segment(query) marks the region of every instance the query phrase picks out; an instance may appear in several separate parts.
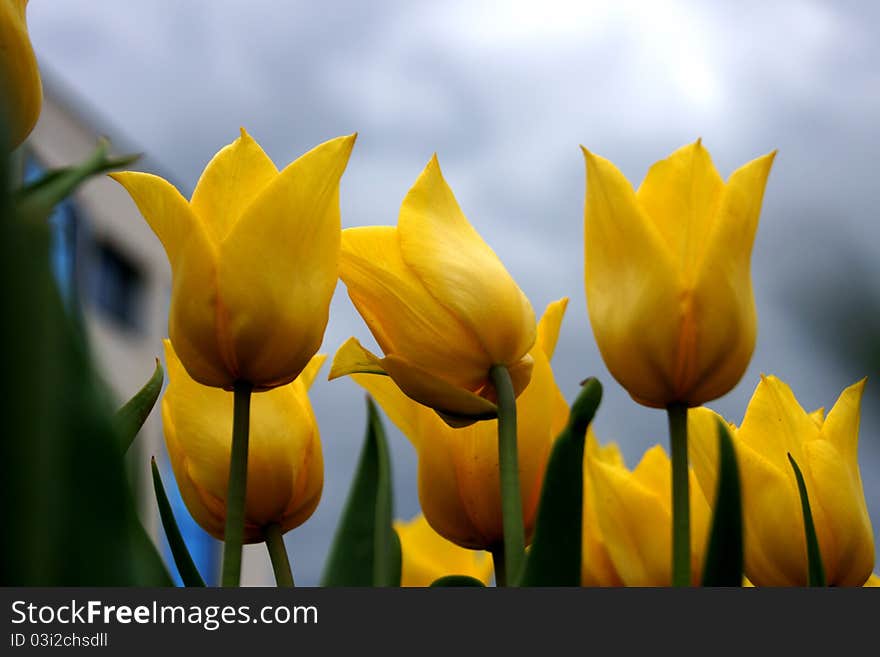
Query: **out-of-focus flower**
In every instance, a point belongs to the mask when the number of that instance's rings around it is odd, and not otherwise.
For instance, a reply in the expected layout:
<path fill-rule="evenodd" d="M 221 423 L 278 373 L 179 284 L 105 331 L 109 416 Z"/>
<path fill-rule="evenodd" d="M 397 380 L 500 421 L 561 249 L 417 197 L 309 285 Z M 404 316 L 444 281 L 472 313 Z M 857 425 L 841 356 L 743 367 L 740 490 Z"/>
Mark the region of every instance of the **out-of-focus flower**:
<path fill-rule="evenodd" d="M 335 138 L 309 151 L 280 172 L 256 142 L 242 129 L 240 138 L 219 151 L 204 170 L 189 204 L 170 183 L 152 174 L 129 172 L 109 174 L 125 187 L 164 246 L 172 268 L 172 291 L 168 333 L 177 353 L 190 376 L 203 385 L 231 389 L 236 381 L 249 382 L 257 391 L 287 384 L 297 377 L 321 345 L 328 318 L 330 300 L 337 282 L 340 239 L 339 183 L 357 135 Z"/>
<path fill-rule="evenodd" d="M 880 587 L 880 576 L 873 572 L 864 585 L 866 587 Z"/>
<path fill-rule="evenodd" d="M 749 403 L 741 427 L 732 431 L 741 479 L 745 542 L 745 573 L 755 586 L 803 586 L 807 584 L 807 559 L 803 515 L 795 476 L 787 457 L 790 453 L 801 470 L 805 481 L 828 585 L 862 586 L 871 574 L 874 563 L 873 534 L 864 496 L 857 457 L 860 404 L 865 380 L 845 388 L 826 419 L 822 410 L 809 414 L 800 406 L 788 385 L 774 376 L 763 376 Z M 690 457 L 703 491 L 715 491 L 717 476 L 717 414 L 707 409 L 696 409 L 689 414 Z"/>
<path fill-rule="evenodd" d="M 754 160 L 733 173 L 724 184 L 706 151 L 698 140 L 652 166 L 637 192 L 612 163 L 584 149 L 587 183 L 585 207 L 585 283 L 589 314 L 596 341 L 609 371 L 637 402 L 655 408 L 681 402 L 693 407 L 725 394 L 739 381 L 751 358 L 756 338 L 756 314 L 750 275 L 750 258 L 765 186 L 775 152 Z"/>
<path fill-rule="evenodd" d="M 421 506 L 428 523 L 442 536 L 462 547 L 473 549 L 492 549 L 503 542 L 498 449 L 497 420 L 484 421 L 461 428 L 450 427 L 431 410 L 407 397 L 390 377 L 356 374 L 354 380 L 372 394 L 394 423 L 412 442 L 418 454 L 418 483 Z M 553 442 L 567 422 L 568 407 L 555 382 L 549 361 L 554 349 L 567 299 L 550 304 L 538 329 L 538 336 L 531 351 L 535 363 L 531 380 L 517 400 L 518 423 L 517 444 L 524 526 L 527 538 L 532 532 L 545 468 Z"/>
<path fill-rule="evenodd" d="M 394 525 L 400 539 L 402 554 L 401 587 L 426 587 L 439 578 L 450 575 L 463 575 L 472 577 L 488 585 L 491 579 L 493 570 L 491 557 L 488 553 L 462 548 L 445 539 L 434 531 L 427 522 L 424 516 L 420 514 L 408 522 L 397 521 Z"/>
<path fill-rule="evenodd" d="M 583 547 L 582 583 L 587 586 L 670 586 L 672 581 L 671 566 L 671 543 L 672 521 L 671 498 L 671 463 L 662 447 L 658 445 L 648 450 L 634 471 L 627 470 L 616 444 L 600 447 L 595 437 L 589 431 L 585 448 L 584 473 Z M 694 472 L 690 473 L 691 568 L 693 584 L 699 583 L 710 522 L 710 507 L 697 484 Z"/>
<path fill-rule="evenodd" d="M 318 428 L 307 392 L 326 356 L 317 354 L 294 382 L 252 396 L 250 413 L 250 428 L 244 538 L 246 543 L 263 542 L 265 526 L 278 523 L 283 533 L 298 526 L 310 517 L 320 501 L 323 484 L 323 460 Z M 193 518 L 209 533 L 220 540 L 224 538 L 227 487 L 229 478 L 233 395 L 220 389 L 201 385 L 190 378 L 177 357 L 170 341 L 165 340 L 165 351 L 169 381 L 161 404 L 166 444 L 177 483 L 184 501 Z"/>
<path fill-rule="evenodd" d="M 494 364 L 508 367 L 517 396 L 528 385 L 532 364 L 528 353 L 535 340 L 535 316 L 529 302 L 496 255 L 465 218 L 434 156 L 403 200 L 397 226 L 352 227 L 343 231 L 340 274 L 350 297 L 384 353 L 380 360 L 352 338 L 336 355 L 329 378 L 355 373 L 387 373 L 407 396 L 438 411 L 450 424 L 459 425 L 496 416 L 496 393 L 488 375 Z"/>
<path fill-rule="evenodd" d="M 26 20 L 26 8 L 29 0 L 1 0 L 0 5 L 0 121 L 8 123 L 9 135 L 13 149 L 20 145 L 31 132 L 39 117 L 42 104 L 42 85 L 36 58 L 29 37 Z"/>

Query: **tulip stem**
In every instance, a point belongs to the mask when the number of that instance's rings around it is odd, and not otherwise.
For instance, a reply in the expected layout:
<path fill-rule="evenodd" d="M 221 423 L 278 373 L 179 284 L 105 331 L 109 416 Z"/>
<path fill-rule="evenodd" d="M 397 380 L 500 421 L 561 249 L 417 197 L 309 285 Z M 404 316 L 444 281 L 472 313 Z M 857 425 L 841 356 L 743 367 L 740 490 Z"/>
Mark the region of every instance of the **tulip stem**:
<path fill-rule="evenodd" d="M 222 573 L 222 586 L 238 587 L 240 583 L 247 477 L 249 431 L 250 419 L 250 402 L 252 386 L 249 382 L 239 381 L 234 384 L 234 397 L 233 426 L 230 465 L 226 506 L 226 521 L 224 537 L 224 549 Z"/>
<path fill-rule="evenodd" d="M 687 432 L 687 405 L 676 403 L 667 407 L 670 434 L 672 475 L 672 585 L 676 587 L 685 587 L 691 585 L 690 568 L 690 529 L 689 506 L 689 478 Z"/>
<path fill-rule="evenodd" d="M 277 587 L 294 587 L 294 580 L 280 525 L 276 523 L 272 523 L 265 528 L 265 540 L 275 576 Z"/>
<path fill-rule="evenodd" d="M 501 365 L 494 365 L 490 371 L 490 377 L 496 390 L 498 411 L 498 441 L 503 532 L 504 536 L 503 547 L 504 568 L 502 573 L 506 585 L 513 585 L 517 582 L 524 556 L 524 548 L 525 542 L 519 476 L 517 440 L 517 413 L 514 389 L 508 369 Z"/>

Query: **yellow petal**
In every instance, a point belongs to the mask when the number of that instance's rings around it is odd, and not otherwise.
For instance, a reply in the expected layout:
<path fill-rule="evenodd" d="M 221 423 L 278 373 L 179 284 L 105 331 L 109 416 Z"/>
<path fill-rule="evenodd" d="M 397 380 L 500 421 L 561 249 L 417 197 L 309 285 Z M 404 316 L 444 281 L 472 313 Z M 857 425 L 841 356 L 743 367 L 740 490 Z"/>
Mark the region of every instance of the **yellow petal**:
<path fill-rule="evenodd" d="M 868 580 L 864 584 L 865 587 L 880 587 L 880 577 L 876 573 L 872 573 Z"/>
<path fill-rule="evenodd" d="M 433 433 L 443 433 L 448 428 L 436 413 L 429 408 L 414 401 L 405 395 L 395 382 L 388 376 L 378 376 L 374 374 L 353 374 L 352 379 L 369 393 L 386 413 L 389 418 L 412 443 L 415 448 L 419 449 L 419 442 L 423 436 L 431 439 Z"/>
<path fill-rule="evenodd" d="M 231 344 L 239 377 L 261 387 L 285 384 L 297 376 L 320 346 L 328 319 L 329 305 L 337 281 L 340 237 L 339 184 L 355 141 L 355 135 L 333 139 L 318 146 L 294 161 L 269 183 L 247 207 L 220 246 L 219 291 L 225 312 L 221 321 L 226 340 Z"/>
<path fill-rule="evenodd" d="M 821 429 L 825 419 L 825 407 L 821 407 L 808 414 L 811 420 Z"/>
<path fill-rule="evenodd" d="M 455 314 L 480 341 L 493 364 L 509 365 L 520 359 L 531 347 L 535 340 L 535 317 L 531 305 L 496 255 L 467 220 L 443 177 L 435 154 L 403 201 L 398 222 L 400 245 L 403 259 L 413 270 L 434 298 Z"/>
<path fill-rule="evenodd" d="M 476 420 L 492 418 L 497 416 L 497 407 L 492 402 L 465 389 L 451 384 L 402 358 L 392 354 L 382 360 L 382 365 L 405 394 L 415 401 L 430 407 L 445 415 Z"/>
<path fill-rule="evenodd" d="M 192 242 L 209 243 L 208 235 L 202 223 L 192 211 L 186 200 L 174 186 L 160 177 L 151 174 L 136 172 L 116 172 L 107 174 L 125 188 L 152 229 L 163 245 L 172 268 L 176 269 L 181 254 L 191 248 Z"/>
<path fill-rule="evenodd" d="M 109 175 L 126 189 L 144 217 L 165 248 L 173 272 L 168 331 L 176 351 L 191 377 L 204 385 L 230 387 L 236 378 L 230 357 L 218 341 L 217 316 L 217 252 L 201 221 L 191 210 L 188 203 L 170 183 L 155 175 L 135 172 L 117 172 Z"/>
<path fill-rule="evenodd" d="M 846 388 L 840 395 L 822 426 L 821 436 L 833 444 L 838 450 L 852 474 L 858 481 L 861 489 L 861 481 L 858 465 L 858 438 L 860 422 L 860 407 L 866 379 L 862 380 Z"/>
<path fill-rule="evenodd" d="M 583 497 L 582 544 L 582 586 L 622 586 L 623 582 L 617 573 L 605 542 L 600 525 L 595 489 L 591 478 L 590 459 L 616 466 L 624 467 L 622 456 L 614 443 L 601 447 L 589 426 L 585 443 Z"/>
<path fill-rule="evenodd" d="M 241 136 L 218 152 L 203 171 L 192 196 L 191 207 L 209 229 L 215 242 L 219 244 L 252 201 L 279 174 L 276 167 L 258 144 L 241 127 Z"/>
<path fill-rule="evenodd" d="M 626 469 L 609 465 L 597 460 L 590 460 L 590 477 L 594 487 L 595 503 L 601 531 L 615 570 L 627 586 L 666 586 L 670 583 L 671 535 L 671 516 L 668 503 L 664 503 L 656 494 L 634 478 Z"/>
<path fill-rule="evenodd" d="M 472 332 L 432 296 L 402 259 L 397 229 L 393 227 L 376 226 L 345 229 L 343 233 L 340 275 L 353 302 L 385 354 L 396 354 L 453 383 L 474 391 L 485 383 L 492 362 Z"/>
<path fill-rule="evenodd" d="M 309 362 L 297 379 L 303 386 L 305 390 L 309 389 L 313 383 L 318 372 L 327 358 L 326 354 L 316 354 Z"/>
<path fill-rule="evenodd" d="M 379 358 L 364 348 L 356 338 L 351 337 L 336 351 L 328 378 L 329 381 L 344 376 L 354 374 L 372 374 L 383 375 L 387 374 L 383 368 Z"/>
<path fill-rule="evenodd" d="M 631 185 L 613 164 L 583 149 L 586 163 L 587 189 L 585 204 L 585 286 L 590 320 L 600 352 L 612 375 L 639 403 L 660 407 L 681 398 L 676 372 L 682 321 L 689 311 L 681 292 L 680 277 L 675 263 L 657 228 L 641 210 Z"/>
<path fill-rule="evenodd" d="M 393 524 L 401 540 L 402 560 L 401 587 L 427 587 L 438 578 L 449 575 L 466 575 L 477 579 L 488 585 L 491 579 L 492 569 L 491 557 L 486 552 L 464 549 L 445 539 L 432 529 L 422 514 L 407 522 L 398 521 Z"/>
<path fill-rule="evenodd" d="M 760 454 L 788 478 L 791 468 L 786 455 L 790 453 L 800 466 L 804 461 L 803 443 L 819 438 L 819 430 L 797 401 L 789 386 L 775 376 L 762 376 L 760 381 L 748 405 L 742 424 L 737 433 L 737 439 Z"/>
<path fill-rule="evenodd" d="M 809 490 L 810 501 L 828 584 L 842 586 L 860 586 L 870 574 L 874 564 L 874 550 L 873 533 L 860 480 L 850 468 L 837 447 L 828 440 L 814 440 L 805 445 L 807 464 L 810 473 Z"/>
<path fill-rule="evenodd" d="M 549 304 L 546 309 L 538 324 L 536 344 L 544 353 L 548 360 L 552 360 L 558 339 L 562 321 L 568 304 L 569 299 L 565 297 Z"/>
<path fill-rule="evenodd" d="M 17 148 L 31 132 L 39 117 L 42 104 L 42 88 L 40 74 L 35 55 L 29 37 L 26 21 L 26 0 L 0 1 L 0 65 L 0 115 L 8 124 L 10 144 L 12 149 Z"/>
<path fill-rule="evenodd" d="M 691 391 L 689 401 L 694 404 L 702 403 L 725 394 L 739 381 L 749 362 L 755 346 L 757 323 L 750 273 L 750 255 L 761 207 L 764 188 L 773 158 L 771 154 L 748 163 L 733 174 L 725 188 L 697 276 L 694 292 L 693 310 L 694 331 L 690 372 L 698 387 Z"/>
<path fill-rule="evenodd" d="M 637 194 L 638 202 L 658 229 L 679 264 L 679 268 L 686 280 L 693 280 L 698 263 L 704 254 L 724 185 L 707 151 L 699 140 L 693 144 L 680 148 L 667 158 L 652 165 Z"/>

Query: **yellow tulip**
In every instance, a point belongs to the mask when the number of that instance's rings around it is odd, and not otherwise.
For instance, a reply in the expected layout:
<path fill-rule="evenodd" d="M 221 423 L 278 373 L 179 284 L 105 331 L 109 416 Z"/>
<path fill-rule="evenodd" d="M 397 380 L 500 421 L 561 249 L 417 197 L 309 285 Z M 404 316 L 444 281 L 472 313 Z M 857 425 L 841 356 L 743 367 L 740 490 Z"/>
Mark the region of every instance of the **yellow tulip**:
<path fill-rule="evenodd" d="M 380 360 L 353 339 L 336 355 L 329 378 L 355 373 L 387 373 L 409 397 L 438 411 L 455 426 L 496 416 L 496 394 L 488 375 L 493 365 L 508 366 L 517 396 L 529 382 L 532 363 L 528 353 L 535 340 L 535 316 L 529 302 L 496 255 L 468 222 L 442 174 L 435 154 L 404 199 L 397 226 L 354 227 L 343 231 L 340 274 L 350 297 L 386 356 Z"/>
<path fill-rule="evenodd" d="M 205 385 L 230 389 L 238 381 L 248 382 L 258 391 L 289 383 L 297 377 L 321 345 L 328 318 L 330 300 L 337 282 L 340 237 L 339 184 L 357 135 L 335 138 L 309 151 L 280 172 L 256 142 L 242 129 L 240 138 L 219 151 L 204 170 L 189 203 L 164 179 L 146 173 L 124 172 L 110 175 L 126 188 L 166 250 L 172 268 L 172 291 L 168 334 L 189 376 Z"/>
<path fill-rule="evenodd" d="M 748 406 L 741 426 L 732 432 L 741 478 L 744 519 L 746 576 L 757 586 L 802 586 L 807 584 L 807 560 L 803 515 L 795 476 L 787 457 L 790 452 L 803 473 L 828 584 L 860 586 L 869 578 L 874 564 L 873 534 L 864 496 L 857 459 L 860 402 L 865 384 L 864 380 L 845 389 L 826 419 L 822 410 L 809 414 L 800 406 L 788 385 L 773 376 L 761 379 Z M 703 490 L 714 491 L 717 477 L 717 414 L 707 409 L 695 409 L 689 416 L 691 460 Z"/>
<path fill-rule="evenodd" d="M 0 5 L 0 104 L 0 121 L 8 122 L 9 138 L 13 149 L 20 145 L 31 132 L 39 117 L 42 103 L 42 85 L 36 58 L 31 45 L 26 22 L 26 8 L 29 0 L 1 0 Z"/>
<path fill-rule="evenodd" d="M 725 394 L 736 385 L 749 363 L 756 339 L 756 314 L 750 275 L 750 258 L 765 186 L 775 152 L 749 162 L 723 182 L 700 140 L 652 166 L 637 192 L 613 164 L 585 149 L 587 187 L 585 205 L 585 285 L 590 320 L 597 344 L 609 371 L 639 404 L 663 408 L 674 403 L 696 406 Z"/>
<path fill-rule="evenodd" d="M 589 431 L 585 448 L 584 472 L 583 545 L 582 583 L 586 586 L 670 586 L 672 582 L 671 563 L 672 540 L 671 463 L 662 447 L 658 445 L 648 450 L 634 471 L 628 470 L 616 445 L 599 446 L 593 434 Z M 710 508 L 690 471 L 691 565 L 692 583 L 699 584 L 710 523 Z"/>
<path fill-rule="evenodd" d="M 488 585 L 491 579 L 493 570 L 491 557 L 488 553 L 462 548 L 448 541 L 435 532 L 427 522 L 424 516 L 420 514 L 408 522 L 396 521 L 394 525 L 400 539 L 402 554 L 401 587 L 426 587 L 440 577 L 451 575 L 463 575 L 472 577 Z"/>
<path fill-rule="evenodd" d="M 864 585 L 866 587 L 880 587 L 880 577 L 876 574 L 872 573 Z"/>
<path fill-rule="evenodd" d="M 326 356 L 317 354 L 294 382 L 253 396 L 250 411 L 250 429 L 244 535 L 245 543 L 265 541 L 264 530 L 269 524 L 278 524 L 283 533 L 300 525 L 310 517 L 320 501 L 323 484 L 323 461 L 318 426 L 306 393 Z M 201 385 L 190 378 L 178 358 L 170 341 L 165 339 L 165 352 L 168 371 L 168 385 L 162 401 L 162 413 L 166 444 L 177 483 L 186 506 L 199 525 L 216 538 L 224 540 L 227 488 L 229 480 L 233 394 L 219 389 Z"/>
<path fill-rule="evenodd" d="M 497 420 L 484 421 L 461 428 L 449 427 L 434 411 L 408 398 L 389 377 L 357 374 L 352 377 L 372 395 L 394 423 L 412 442 L 418 454 L 418 484 L 421 506 L 428 523 L 443 537 L 462 547 L 473 549 L 490 549 L 502 544 L 503 538 L 500 488 Z M 568 408 L 555 382 L 549 361 L 554 349 L 567 299 L 551 303 L 538 329 L 538 337 L 531 351 L 534 367 L 530 383 L 517 400 L 518 424 L 517 443 L 523 517 L 526 536 L 530 536 L 533 529 L 542 480 L 552 443 L 567 422 Z"/>

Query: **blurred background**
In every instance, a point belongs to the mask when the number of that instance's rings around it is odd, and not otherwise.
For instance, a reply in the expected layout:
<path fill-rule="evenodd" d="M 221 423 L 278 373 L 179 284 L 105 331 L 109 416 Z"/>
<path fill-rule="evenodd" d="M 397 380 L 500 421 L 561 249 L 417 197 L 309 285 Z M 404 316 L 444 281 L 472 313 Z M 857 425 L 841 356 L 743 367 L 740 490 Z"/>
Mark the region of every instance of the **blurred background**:
<path fill-rule="evenodd" d="M 404 195 L 434 151 L 466 215 L 505 263 L 539 314 L 548 302 L 567 295 L 571 300 L 554 362 L 558 384 L 570 400 L 585 376 L 598 375 L 607 390 L 595 427 L 601 441 L 617 440 L 632 467 L 649 445 L 667 440 L 666 414 L 636 405 L 605 369 L 590 331 L 582 288 L 584 170 L 578 143 L 610 159 L 638 186 L 650 164 L 701 136 L 723 177 L 755 156 L 780 149 L 768 185 L 753 257 L 753 278 L 759 316 L 759 337 L 752 363 L 737 389 L 710 406 L 738 423 L 762 371 L 786 380 L 806 409 L 832 405 L 842 388 L 868 375 L 860 438 L 861 477 L 880 548 L 880 230 L 875 160 L 880 149 L 880 5 L 860 2 L 590 2 L 586 1 L 304 2 L 193 0 L 34 2 L 27 7 L 30 32 L 44 78 L 47 101 L 30 145 L 29 172 L 82 160 L 98 134 L 110 135 L 117 150 L 146 153 L 136 167 L 167 177 L 189 198 L 205 163 L 244 126 L 281 168 L 325 139 L 358 131 L 358 141 L 341 186 L 343 225 L 394 224 Z M 108 180 L 95 180 L 56 213 L 55 266 L 63 291 L 81 299 L 101 369 L 122 401 L 149 377 L 166 329 L 171 276 L 161 247 L 123 190 Z M 364 393 L 349 380 L 327 382 L 320 376 L 311 394 L 321 429 L 326 468 L 323 500 L 311 520 L 286 536 L 298 585 L 317 584 L 361 446 L 365 416 Z M 142 510 L 156 541 L 164 541 L 147 484 L 149 454 L 166 463 L 166 486 L 174 487 L 156 411 L 139 440 L 132 476 L 144 478 Z M 397 517 L 409 518 L 418 512 L 415 454 L 407 441 L 390 425 Z M 376 346 L 339 283 L 322 351 L 331 355 L 350 334 Z M 185 532 L 207 579 L 216 582 L 219 544 L 189 522 Z M 271 570 L 262 545 L 247 550 L 245 584 L 271 584 Z"/>

